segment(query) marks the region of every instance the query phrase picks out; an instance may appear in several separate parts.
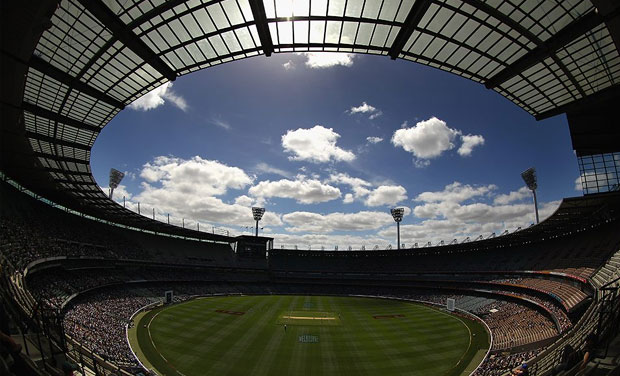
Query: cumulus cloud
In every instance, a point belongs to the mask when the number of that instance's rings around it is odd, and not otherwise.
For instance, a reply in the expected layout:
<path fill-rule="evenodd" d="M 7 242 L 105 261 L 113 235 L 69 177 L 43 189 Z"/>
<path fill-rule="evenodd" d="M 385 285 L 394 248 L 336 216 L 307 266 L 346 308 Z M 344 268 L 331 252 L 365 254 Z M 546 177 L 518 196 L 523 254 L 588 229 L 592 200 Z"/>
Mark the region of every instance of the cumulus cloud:
<path fill-rule="evenodd" d="M 461 205 L 457 203 L 449 203 L 448 207 L 456 213 L 454 214 L 448 211 L 444 212 L 447 216 L 431 217 L 415 224 L 401 225 L 401 240 L 409 245 L 416 243 L 423 247 L 430 240 L 434 246 L 442 240 L 447 244 L 455 238 L 461 243 L 468 236 L 472 241 L 481 235 L 486 238 L 492 233 L 499 235 L 506 231 L 513 232 L 519 227 L 525 228 L 534 221 L 534 210 L 533 205 L 518 204 L 514 205 L 490 205 L 477 203 L 469 205 Z M 547 218 L 559 207 L 560 201 L 553 201 L 541 204 L 540 211 L 541 218 Z M 377 233 L 378 236 L 390 239 L 396 236 L 396 230 L 390 226 L 385 228 Z M 444 203 L 434 203 L 429 205 L 440 205 Z M 414 215 L 418 215 L 414 209 Z"/>
<path fill-rule="evenodd" d="M 383 112 L 371 105 L 370 105 L 364 101 L 361 105 L 352 107 L 348 111 L 349 115 L 360 114 L 369 114 L 369 119 L 373 120 L 377 118 L 383 114 Z"/>
<path fill-rule="evenodd" d="M 228 166 L 218 161 L 204 159 L 198 156 L 188 159 L 184 159 L 171 156 L 160 156 L 143 165 L 140 176 L 143 180 L 140 192 L 132 197 L 127 203 L 127 207 L 136 211 L 138 201 L 141 205 L 142 213 L 150 214 L 153 207 L 157 216 L 161 217 L 170 214 L 172 224 L 181 225 L 181 220 L 185 218 L 186 226 L 195 228 L 196 222 L 201 223 L 201 227 L 216 224 L 224 224 L 248 222 L 251 215 L 248 208 L 252 203 L 252 198 L 242 195 L 237 197 L 234 204 L 226 203 L 216 196 L 225 194 L 232 189 L 242 189 L 252 183 L 252 179 L 240 168 Z M 265 214 L 262 222 L 266 225 L 281 226 L 282 222 L 278 213 L 270 212 Z"/>
<path fill-rule="evenodd" d="M 235 198 L 235 204 L 247 207 L 249 207 L 254 203 L 254 199 L 245 195 L 242 195 Z"/>
<path fill-rule="evenodd" d="M 353 202 L 354 199 L 358 199 L 366 196 L 370 193 L 371 183 L 360 178 L 352 177 L 345 173 L 335 173 L 331 174 L 327 182 L 332 183 L 343 185 L 347 185 L 351 187 L 353 194 L 349 196 L 345 196 L 345 203 Z"/>
<path fill-rule="evenodd" d="M 485 145 L 484 144 L 485 141 L 482 135 L 472 135 L 468 134 L 468 135 L 461 136 L 462 144 L 457 151 L 459 155 L 464 156 L 470 156 L 474 148 L 477 146 Z"/>
<path fill-rule="evenodd" d="M 355 159 L 355 155 L 350 151 L 342 149 L 336 145 L 337 139 L 341 136 L 330 128 L 326 128 L 321 125 L 315 125 L 313 128 L 307 129 L 288 130 L 286 134 L 282 136 L 282 145 L 287 153 L 294 154 L 288 158 L 292 160 L 315 162 L 314 163 L 334 161 L 351 161 Z"/>
<path fill-rule="evenodd" d="M 199 194 L 205 196 L 221 195 L 226 193 L 229 188 L 240 189 L 252 183 L 252 179 L 240 168 L 228 166 L 215 160 L 205 160 L 198 156 L 186 160 L 170 156 L 159 156 L 152 161 L 144 164 L 140 176 L 145 179 L 149 190 L 157 191 L 161 188 L 150 187 L 150 184 L 156 183 L 169 191 L 173 190 L 186 194 Z"/>
<path fill-rule="evenodd" d="M 394 205 L 406 199 L 406 189 L 401 186 L 384 184 L 373 188 L 373 184 L 360 178 L 352 177 L 345 173 L 333 173 L 326 182 L 338 184 L 349 185 L 354 193 L 345 195 L 344 203 L 350 203 L 359 198 L 366 206 Z"/>
<path fill-rule="evenodd" d="M 336 187 L 331 186 L 314 179 L 307 179 L 305 176 L 299 175 L 296 180 L 283 179 L 278 181 L 262 181 L 248 189 L 249 194 L 255 197 L 264 198 L 276 197 L 293 199 L 302 204 L 310 204 L 330 201 L 341 197 L 341 191 Z"/>
<path fill-rule="evenodd" d="M 401 186 L 394 186 L 382 185 L 371 191 L 365 201 L 366 206 L 375 206 L 388 205 L 392 206 L 402 201 L 407 199 L 406 190 Z"/>
<path fill-rule="evenodd" d="M 354 198 L 353 194 L 349 193 L 345 194 L 343 202 L 343 203 L 347 204 L 352 203 L 354 202 Z"/>
<path fill-rule="evenodd" d="M 355 107 L 355 106 L 350 108 L 349 112 L 350 114 L 365 113 L 372 113 L 378 110 L 374 107 L 375 106 L 370 105 L 365 102 L 363 102 L 360 106 Z"/>
<path fill-rule="evenodd" d="M 282 65 L 285 69 L 286 70 L 291 70 L 295 68 L 295 63 L 291 60 L 290 60 L 283 64 Z"/>
<path fill-rule="evenodd" d="M 306 59 L 305 65 L 310 68 L 317 69 L 332 68 L 330 67 L 341 66 L 348 67 L 352 66 L 354 61 L 355 55 L 351 53 L 333 52 L 303 52 L 297 54 L 304 56 Z"/>
<path fill-rule="evenodd" d="M 373 249 L 374 246 L 378 246 L 381 249 L 386 249 L 390 242 L 384 238 L 374 234 L 368 235 L 356 235 L 340 234 L 318 233 L 294 234 L 284 232 L 280 233 L 270 233 L 269 236 L 274 236 L 274 248 L 279 248 L 282 246 L 289 249 L 293 248 L 319 250 L 323 248 L 326 250 L 334 250 L 337 245 L 341 251 L 345 251 L 349 246 L 353 249 L 359 249 L 364 246 L 368 249 Z"/>
<path fill-rule="evenodd" d="M 416 158 L 429 159 L 440 156 L 444 151 L 452 149 L 454 146 L 453 141 L 460 131 L 449 128 L 444 121 L 440 120 L 435 117 L 433 117 L 428 120 L 419 122 L 414 126 L 410 128 L 402 128 L 395 131 L 392 138 L 392 143 L 396 146 L 400 146 L 405 150 L 412 153 Z"/>
<path fill-rule="evenodd" d="M 429 160 L 440 156 L 446 151 L 453 149 L 455 146 L 454 142 L 458 137 L 463 142 L 457 151 L 460 156 L 469 156 L 475 147 L 479 146 L 484 144 L 484 138 L 480 135 L 467 135 L 463 136 L 461 131 L 448 127 L 445 122 L 435 117 L 433 117 L 427 120 L 418 122 L 415 126 L 409 128 L 406 122 L 397 130 L 394 133 L 391 140 L 394 146 L 401 147 L 405 150 L 413 154 L 416 159 L 414 161 L 416 167 L 425 167 L 431 164 Z"/>
<path fill-rule="evenodd" d="M 453 237 L 463 238 L 470 236 L 474 239 L 481 234 L 487 236 L 493 232 L 500 234 L 506 230 L 513 231 L 518 227 L 526 227 L 535 220 L 533 202 L 523 202 L 529 193 L 526 188 L 496 196 L 492 204 L 478 201 L 490 199 L 498 188 L 495 184 L 473 186 L 455 182 L 446 186 L 442 191 L 430 192 L 424 192 L 416 196 L 415 200 L 424 203 L 413 208 L 414 216 L 424 220 L 419 223 L 412 225 L 401 226 L 401 230 L 407 241 L 417 241 L 421 239 L 451 241 Z M 540 210 L 541 218 L 545 218 L 553 213 L 559 205 L 560 201 L 541 203 Z M 386 237 L 391 234 L 389 227 L 378 234 Z"/>
<path fill-rule="evenodd" d="M 317 213 L 300 211 L 286 214 L 281 217 L 286 224 L 292 226 L 285 228 L 289 231 L 294 232 L 302 232 L 329 233 L 335 231 L 354 231 L 375 230 L 387 225 L 390 225 L 393 220 L 390 214 L 385 212 L 376 212 L 363 211 L 356 213 L 331 213 L 326 215 Z"/>
<path fill-rule="evenodd" d="M 519 190 L 510 192 L 507 194 L 502 194 L 495 197 L 494 202 L 496 204 L 505 205 L 514 202 L 522 201 L 522 200 L 531 196 L 530 190 L 526 187 L 521 187 Z"/>
<path fill-rule="evenodd" d="M 366 138 L 367 142 L 372 144 L 376 144 L 383 141 L 383 138 L 374 136 L 371 136 Z"/>
<path fill-rule="evenodd" d="M 454 182 L 445 186 L 444 190 L 435 192 L 424 192 L 415 197 L 414 201 L 433 202 L 440 202 L 444 201 L 451 202 L 462 202 L 478 196 L 483 196 L 488 194 L 497 188 L 497 186 L 493 184 L 482 186 L 465 185 L 459 182 Z"/>
<path fill-rule="evenodd" d="M 152 90 L 148 93 L 137 99 L 128 106 L 130 108 L 136 110 L 146 111 L 154 109 L 164 104 L 167 100 L 175 106 L 183 111 L 187 111 L 188 107 L 186 100 L 171 89 L 173 85 L 172 82 L 168 82 Z"/>

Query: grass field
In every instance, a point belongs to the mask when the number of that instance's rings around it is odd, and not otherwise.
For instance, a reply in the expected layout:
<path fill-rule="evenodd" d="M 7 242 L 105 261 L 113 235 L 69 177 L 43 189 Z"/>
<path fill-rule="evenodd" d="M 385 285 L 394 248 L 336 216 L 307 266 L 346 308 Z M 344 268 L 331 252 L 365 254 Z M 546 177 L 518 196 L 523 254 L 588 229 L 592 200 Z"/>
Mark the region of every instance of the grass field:
<path fill-rule="evenodd" d="M 130 334 L 133 349 L 146 366 L 156 369 L 159 374 L 192 376 L 205 375 L 267 375 L 271 376 L 306 375 L 310 376 L 333 375 L 409 375 L 456 376 L 469 373 L 480 361 L 489 345 L 486 332 L 478 322 L 451 315 L 423 305 L 391 300 L 349 297 L 318 296 L 232 296 L 203 298 L 151 311 L 137 317 L 135 328 Z"/>

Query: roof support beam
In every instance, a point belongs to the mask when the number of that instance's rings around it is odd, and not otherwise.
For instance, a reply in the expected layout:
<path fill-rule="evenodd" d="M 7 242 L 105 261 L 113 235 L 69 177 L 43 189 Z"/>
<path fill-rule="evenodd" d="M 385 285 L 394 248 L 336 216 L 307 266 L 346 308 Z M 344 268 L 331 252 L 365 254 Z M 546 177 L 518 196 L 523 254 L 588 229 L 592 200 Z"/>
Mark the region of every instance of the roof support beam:
<path fill-rule="evenodd" d="M 46 142 L 55 145 L 71 147 L 82 150 L 90 151 L 91 149 L 90 145 L 85 145 L 78 143 L 59 139 L 45 135 L 36 133 L 30 131 L 26 131 L 25 134 L 26 137 L 29 138 Z"/>
<path fill-rule="evenodd" d="M 388 53 L 392 60 L 396 59 L 402 51 L 405 45 L 427 11 L 433 1 L 430 0 L 417 0 L 412 7 L 407 17 L 403 26 L 397 35 Z"/>
<path fill-rule="evenodd" d="M 70 184 L 75 185 L 94 186 L 98 186 L 98 184 L 94 182 L 90 181 L 68 180 L 70 179 L 57 179 L 53 182 L 60 184 Z"/>
<path fill-rule="evenodd" d="M 274 48 L 267 21 L 265 9 L 262 0 L 249 0 L 250 5 L 253 16 L 256 23 L 257 31 L 261 42 L 262 48 L 266 56 L 268 57 L 274 52 Z"/>
<path fill-rule="evenodd" d="M 65 191 L 76 193 L 93 194 L 97 194 L 101 193 L 106 194 L 100 189 L 65 189 Z"/>
<path fill-rule="evenodd" d="M 114 37 L 120 41 L 142 59 L 170 81 L 176 80 L 176 73 L 128 27 L 104 4 L 102 0 L 78 0 L 81 5 L 104 25 L 108 29 L 113 33 Z"/>
<path fill-rule="evenodd" d="M 544 42 L 520 23 L 493 7 L 479 0 L 460 0 L 480 10 L 498 20 L 512 29 L 515 30 L 538 46 L 543 46 Z M 584 91 L 572 74 L 562 62 L 555 54 L 551 54 L 554 61 L 568 78 L 583 98 L 586 95 Z"/>
<path fill-rule="evenodd" d="M 39 152 L 35 152 L 34 155 L 36 157 L 48 159 L 58 162 L 64 162 L 88 165 L 90 161 L 81 159 L 70 157 L 55 155 Z"/>
<path fill-rule="evenodd" d="M 106 201 L 111 200 L 106 196 L 87 196 L 83 195 L 85 196 L 80 196 L 82 200 L 87 202 L 90 201 Z M 80 191 L 74 191 L 74 193 L 83 193 Z M 99 191 L 99 193 L 104 194 L 102 191 Z"/>
<path fill-rule="evenodd" d="M 101 131 L 100 127 L 95 126 L 83 123 L 79 121 L 68 117 L 37 106 L 33 104 L 27 102 L 23 102 L 22 105 L 23 110 L 31 113 L 34 115 L 48 119 L 56 122 L 65 124 L 79 129 L 97 133 Z"/>
<path fill-rule="evenodd" d="M 520 74 L 527 69 L 544 60 L 551 56 L 558 50 L 576 39 L 595 27 L 604 22 L 603 18 L 595 11 L 591 12 L 574 21 L 560 30 L 560 31 L 526 54 L 485 82 L 485 88 L 492 89 Z"/>
<path fill-rule="evenodd" d="M 120 109 L 124 109 L 125 105 L 121 102 L 94 88 L 84 83 L 77 78 L 72 76 L 65 72 L 55 67 L 36 55 L 33 55 L 29 62 L 29 66 L 51 77 L 69 87 L 84 93 L 94 98 L 109 104 Z"/>
<path fill-rule="evenodd" d="M 606 101 L 613 100 L 616 98 L 620 98 L 620 84 L 616 84 L 616 85 L 606 88 L 590 95 L 568 103 L 547 111 L 540 113 L 535 116 L 535 120 L 541 120 L 555 116 L 567 112 L 571 112 L 582 111 L 592 105 Z"/>
<path fill-rule="evenodd" d="M 91 173 L 89 172 L 76 171 L 66 170 L 54 168 L 45 168 L 42 170 L 52 173 L 56 173 L 66 175 L 74 175 L 91 176 Z"/>

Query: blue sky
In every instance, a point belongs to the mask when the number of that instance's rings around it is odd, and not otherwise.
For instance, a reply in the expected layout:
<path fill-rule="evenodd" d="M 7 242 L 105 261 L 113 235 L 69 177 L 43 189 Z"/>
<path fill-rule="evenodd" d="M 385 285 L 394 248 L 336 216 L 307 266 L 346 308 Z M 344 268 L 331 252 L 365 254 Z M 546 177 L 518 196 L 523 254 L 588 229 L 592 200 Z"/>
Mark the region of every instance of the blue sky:
<path fill-rule="evenodd" d="M 153 206 L 158 219 L 165 221 L 169 213 L 172 223 L 195 227 L 198 221 L 201 230 L 224 229 L 233 234 L 249 233 L 245 227 L 253 225 L 250 207 L 257 205 L 266 207 L 262 233 L 275 237 L 275 246 L 316 248 L 395 246 L 396 229 L 388 209 L 398 206 L 407 208 L 401 227 L 401 242 L 408 246 L 492 234 L 527 226 L 534 221 L 531 193 L 523 188 L 520 172 L 532 166 L 537 169 L 539 184 L 538 194 L 542 218 L 552 214 L 562 198 L 582 194 L 574 188 L 579 173 L 564 115 L 538 122 L 510 101 L 476 83 L 442 71 L 409 62 L 379 56 L 324 54 L 277 54 L 268 58 L 261 56 L 210 68 L 180 78 L 171 85 L 162 86 L 123 111 L 104 129 L 93 147 L 92 165 L 94 176 L 102 187 L 107 187 L 108 171 L 112 167 L 128 173 L 114 197 L 121 202 L 124 195 L 131 210 L 140 202 L 142 213 L 151 216 Z"/>

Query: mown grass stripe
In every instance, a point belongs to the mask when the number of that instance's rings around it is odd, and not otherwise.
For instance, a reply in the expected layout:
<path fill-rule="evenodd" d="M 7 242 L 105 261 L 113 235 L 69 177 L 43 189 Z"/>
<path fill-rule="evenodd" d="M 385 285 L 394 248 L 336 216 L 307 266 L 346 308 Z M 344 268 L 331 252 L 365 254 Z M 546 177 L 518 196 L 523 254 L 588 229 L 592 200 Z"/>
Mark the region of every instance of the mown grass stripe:
<path fill-rule="evenodd" d="M 303 376 L 354 375 L 418 375 L 459 376 L 465 368 L 471 369 L 470 360 L 489 345 L 481 325 L 464 320 L 462 324 L 452 316 L 429 307 L 405 302 L 364 298 L 320 296 L 230 296 L 195 300 L 163 310 L 153 322 L 151 330 L 156 344 L 161 353 L 186 376 L 211 375 Z M 327 312 L 339 316 L 339 325 L 289 325 L 285 334 L 283 326 L 278 324 L 278 317 L 288 311 L 312 313 Z M 137 337 L 144 354 L 161 373 L 168 375 L 178 374 L 142 339 L 140 322 L 137 326 Z M 298 339 L 300 335 L 318 336 L 318 343 L 301 343 Z M 481 333 L 472 343 L 471 349 L 467 349 L 470 338 L 464 323 L 475 333 Z M 216 310 L 246 312 L 240 316 L 214 312 Z M 374 315 L 402 315 L 398 318 L 374 319 Z M 141 320 L 153 316 L 147 313 Z"/>

